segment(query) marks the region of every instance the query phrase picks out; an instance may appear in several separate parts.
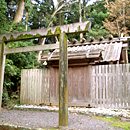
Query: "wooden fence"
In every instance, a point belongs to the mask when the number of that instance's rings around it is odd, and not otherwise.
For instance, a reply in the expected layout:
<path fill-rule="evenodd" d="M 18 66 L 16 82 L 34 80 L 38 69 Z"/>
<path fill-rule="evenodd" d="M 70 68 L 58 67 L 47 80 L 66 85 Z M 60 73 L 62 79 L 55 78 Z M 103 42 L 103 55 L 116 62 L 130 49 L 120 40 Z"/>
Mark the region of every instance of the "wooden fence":
<path fill-rule="evenodd" d="M 119 64 L 115 65 L 107 65 L 93 66 L 92 69 L 92 76 L 91 97 L 91 101 L 94 105 L 95 106 L 117 108 L 130 108 L 130 77 L 129 68 L 129 64 Z"/>
<path fill-rule="evenodd" d="M 43 103 L 47 104 L 58 105 L 59 97 L 59 72 L 58 68 L 51 68 L 47 69 L 26 69 L 22 70 L 21 75 L 21 92 L 20 100 L 21 104 L 39 104 Z M 88 66 L 84 67 L 69 67 L 68 70 L 68 91 L 69 105 L 88 105 L 87 103 L 89 102 L 90 96 L 90 81 L 91 73 L 90 75 L 91 67 L 92 66 Z"/>
<path fill-rule="evenodd" d="M 50 77 L 50 71 L 47 69 L 25 69 L 21 71 L 21 85 L 20 96 L 20 100 L 21 104 L 35 104 L 49 102 L 50 99 L 49 94 L 49 84 L 50 80 L 49 75 Z"/>
<path fill-rule="evenodd" d="M 68 85 L 69 105 L 72 106 L 87 106 L 89 103 L 91 106 L 98 107 L 96 106 L 110 108 L 130 108 L 130 81 L 129 64 L 125 64 L 127 65 L 102 65 L 94 66 L 74 67 L 70 67 L 68 70 Z M 54 104 L 54 105 L 58 103 L 58 78 L 59 74 L 58 72 L 58 68 L 51 68 L 49 69 L 38 69 L 22 70 L 21 77 L 21 93 L 20 100 L 21 104 L 38 104 L 42 103 L 49 104 Z"/>

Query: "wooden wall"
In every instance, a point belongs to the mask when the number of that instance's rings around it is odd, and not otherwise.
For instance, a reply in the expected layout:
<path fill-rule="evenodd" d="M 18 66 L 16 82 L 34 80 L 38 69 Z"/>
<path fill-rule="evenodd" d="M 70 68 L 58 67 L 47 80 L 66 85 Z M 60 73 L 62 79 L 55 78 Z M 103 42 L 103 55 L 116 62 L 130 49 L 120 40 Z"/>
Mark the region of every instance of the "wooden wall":
<path fill-rule="evenodd" d="M 78 105 L 80 101 L 82 103 L 80 104 L 84 104 L 88 105 L 90 101 L 90 93 L 91 79 L 90 81 L 91 77 L 91 66 L 86 66 L 84 67 L 69 67 L 68 70 L 68 96 L 69 104 L 76 105 L 76 104 Z M 59 82 L 59 72 L 58 68 L 51 68 L 50 71 L 51 75 L 50 76 L 50 102 L 53 104 L 57 104 L 58 102 L 59 96 L 58 92 Z"/>
<path fill-rule="evenodd" d="M 130 81 L 129 64 L 125 64 L 127 65 L 108 65 L 76 67 L 69 67 L 68 70 L 68 85 L 69 105 L 72 106 L 88 106 L 88 104 L 95 107 L 96 106 L 103 107 L 124 108 L 129 108 L 130 106 Z M 49 69 L 40 69 L 26 70 L 22 70 L 21 83 L 21 93 L 20 100 L 21 104 L 38 104 L 43 103 L 47 104 L 58 105 L 59 93 L 58 95 L 59 77 L 59 73 L 58 68 L 51 68 Z"/>

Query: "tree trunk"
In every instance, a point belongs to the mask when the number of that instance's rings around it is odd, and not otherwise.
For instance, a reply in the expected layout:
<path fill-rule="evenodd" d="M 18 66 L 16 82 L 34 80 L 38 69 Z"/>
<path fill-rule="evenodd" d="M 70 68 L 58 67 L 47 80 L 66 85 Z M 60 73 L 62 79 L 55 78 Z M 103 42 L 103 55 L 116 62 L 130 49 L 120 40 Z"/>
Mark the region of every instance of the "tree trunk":
<path fill-rule="evenodd" d="M 83 17 L 85 20 L 86 16 L 86 6 L 90 0 L 83 0 Z"/>
<path fill-rule="evenodd" d="M 79 0 L 79 22 L 82 22 L 82 18 L 81 9 L 81 0 Z M 80 35 L 80 42 L 83 37 L 83 34 L 81 32 Z"/>
<path fill-rule="evenodd" d="M 24 4 L 25 4 L 24 0 L 19 0 L 18 8 L 13 22 L 16 23 L 20 23 L 22 19 L 24 11 Z"/>
<path fill-rule="evenodd" d="M 86 16 L 86 9 L 85 11 L 86 4 L 85 0 L 83 0 L 83 17 L 85 20 Z"/>
<path fill-rule="evenodd" d="M 25 25 L 25 29 L 27 32 L 28 22 L 28 11 L 26 9 L 26 18 Z"/>

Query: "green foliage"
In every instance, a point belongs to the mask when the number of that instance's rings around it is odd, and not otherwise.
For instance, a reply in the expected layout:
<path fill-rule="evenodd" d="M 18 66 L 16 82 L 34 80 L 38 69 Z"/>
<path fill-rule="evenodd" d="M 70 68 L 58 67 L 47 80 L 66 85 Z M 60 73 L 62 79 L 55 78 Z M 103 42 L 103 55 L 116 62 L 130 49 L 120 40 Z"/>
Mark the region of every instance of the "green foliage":
<path fill-rule="evenodd" d="M 91 13 L 90 15 L 90 19 L 92 23 L 92 27 L 94 27 L 96 23 L 97 24 L 99 25 L 97 26 L 103 26 L 102 20 L 103 22 L 104 20 L 104 19 L 108 17 L 108 14 L 106 13 L 101 12 L 103 11 L 98 12 L 95 8 Z"/>
<path fill-rule="evenodd" d="M 91 36 L 92 36 L 96 39 L 100 38 L 98 37 L 100 36 L 104 36 L 102 37 L 107 38 L 109 33 L 104 27 L 103 25 L 103 21 L 106 20 L 104 19 L 108 17 L 107 11 L 104 6 L 105 4 L 105 0 L 99 0 L 97 1 L 93 4 L 88 6 L 87 8 L 86 6 L 86 19 L 85 17 L 84 21 L 89 20 L 90 20 L 92 24 L 90 32 L 87 34 L 88 39 L 90 35 Z"/>
<path fill-rule="evenodd" d="M 6 0 L 0 0 L 0 6 L 1 4 L 0 9 L 0 24 L 2 24 L 6 19 L 6 17 L 7 5 L 5 1 Z"/>
<path fill-rule="evenodd" d="M 9 76 L 13 76 L 17 75 L 18 69 L 14 64 L 12 60 L 8 59 L 6 59 L 5 70 L 5 74 Z M 7 84 L 6 83 L 6 85 L 7 85 Z"/>
<path fill-rule="evenodd" d="M 87 35 L 88 39 L 89 39 L 90 36 L 94 37 L 95 39 L 99 39 L 99 36 L 103 36 L 104 38 L 108 38 L 109 34 L 110 33 L 106 30 L 105 29 L 102 25 L 101 27 L 97 24 L 94 25 L 94 26 Z"/>
<path fill-rule="evenodd" d="M 5 20 L 8 20 L 6 19 L 7 17 L 6 18 L 7 9 L 7 5 L 5 1 L 6 0 L 0 0 L 0 34 L 6 33 L 6 30 L 8 30 L 8 26 L 9 22 Z"/>
<path fill-rule="evenodd" d="M 9 98 L 7 90 L 6 92 L 5 89 L 3 89 L 2 100 L 2 106 L 8 105 L 6 104 L 8 103 L 10 99 Z"/>
<path fill-rule="evenodd" d="M 53 6 L 55 5 L 51 5 L 52 3 L 47 2 L 43 1 L 39 1 L 35 3 L 39 3 L 37 4 L 32 4 L 32 7 L 29 12 L 29 24 L 32 30 L 33 29 L 42 28 L 47 27 L 50 21 L 51 16 L 52 18 L 51 14 L 52 14 L 54 10 Z M 55 23 L 56 18 L 55 20 L 55 16 L 53 18 Z"/>

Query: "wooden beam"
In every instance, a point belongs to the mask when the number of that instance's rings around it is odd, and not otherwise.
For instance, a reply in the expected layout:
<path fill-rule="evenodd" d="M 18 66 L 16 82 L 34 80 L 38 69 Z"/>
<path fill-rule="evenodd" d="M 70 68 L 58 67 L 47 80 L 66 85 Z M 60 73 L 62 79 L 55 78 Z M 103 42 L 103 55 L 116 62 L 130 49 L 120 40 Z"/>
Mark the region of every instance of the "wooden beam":
<path fill-rule="evenodd" d="M 13 48 L 11 49 L 5 48 L 5 53 L 4 54 L 18 53 L 23 52 L 28 52 L 37 51 L 50 50 L 59 48 L 59 45 L 57 44 L 46 44 L 48 45 L 43 45 L 33 46 L 27 47 Z"/>
<path fill-rule="evenodd" d="M 33 39 L 43 37 L 55 36 L 59 35 L 59 34 L 64 32 L 68 34 L 79 33 L 84 32 L 88 32 L 90 29 L 91 25 L 90 21 L 84 21 L 86 22 L 76 23 L 70 24 L 58 26 L 46 28 L 41 29 L 37 29 L 29 31 L 15 33 L 7 34 L 0 35 L 0 39 L 2 42 L 2 40 L 6 42 L 18 41 L 22 40 Z"/>
<path fill-rule="evenodd" d="M 4 75 L 5 61 L 6 56 L 4 54 L 5 43 L 4 42 L 0 42 L 0 113 L 1 115 L 1 111 L 2 97 L 3 87 Z"/>
<path fill-rule="evenodd" d="M 61 33 L 63 34 L 60 34 L 60 42 L 59 46 L 60 50 L 59 55 L 60 59 L 59 57 L 59 126 L 62 130 L 62 128 L 66 128 L 68 125 L 68 85 L 67 81 L 68 69 L 68 65 L 67 50 L 67 35 L 65 33 Z"/>

